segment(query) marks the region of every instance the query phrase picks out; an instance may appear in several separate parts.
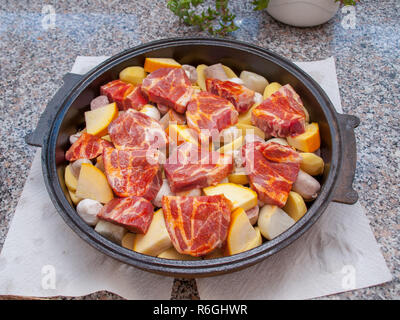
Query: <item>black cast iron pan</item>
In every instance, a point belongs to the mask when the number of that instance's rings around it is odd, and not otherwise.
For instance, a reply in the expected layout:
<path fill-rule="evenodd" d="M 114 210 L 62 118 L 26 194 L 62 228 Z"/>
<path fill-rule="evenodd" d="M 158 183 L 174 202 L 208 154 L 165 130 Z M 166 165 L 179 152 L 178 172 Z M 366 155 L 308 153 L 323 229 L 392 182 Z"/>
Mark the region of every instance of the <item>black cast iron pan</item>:
<path fill-rule="evenodd" d="M 32 145 L 42 147 L 42 166 L 45 183 L 50 197 L 58 211 L 65 221 L 80 237 L 91 245 L 109 256 L 141 269 L 165 275 L 183 277 L 194 277 L 209 276 L 237 271 L 257 263 L 282 249 L 297 239 L 316 222 L 331 201 L 351 204 L 356 202 L 358 197 L 352 186 L 356 164 L 356 147 L 354 128 L 358 126 L 360 120 L 356 117 L 337 113 L 328 97 L 314 80 L 294 64 L 282 57 L 266 49 L 246 43 L 232 40 L 201 38 L 171 38 L 152 42 L 129 49 L 112 57 L 84 75 L 70 74 L 64 75 L 64 84 L 49 103 L 41 118 L 35 131 L 26 137 L 26 142 Z M 271 81 L 291 84 L 301 98 L 309 112 L 311 121 L 319 122 L 321 137 L 321 155 L 326 164 L 324 172 L 320 180 L 322 187 L 318 198 L 310 205 L 306 214 L 291 228 L 271 241 L 267 241 L 257 248 L 232 256 L 210 260 L 190 261 L 167 260 L 141 254 L 124 248 L 108 240 L 97 233 L 78 216 L 70 199 L 64 180 L 64 169 L 67 164 L 64 155 L 69 146 L 68 138 L 84 125 L 84 111 L 88 110 L 90 101 L 97 96 L 101 85 L 118 78 L 119 72 L 126 67 L 134 65 L 143 65 L 145 57 L 171 57 L 183 64 L 197 65 L 203 63 L 209 65 L 220 62 L 230 67 L 235 71 L 247 70 L 261 74 Z"/>

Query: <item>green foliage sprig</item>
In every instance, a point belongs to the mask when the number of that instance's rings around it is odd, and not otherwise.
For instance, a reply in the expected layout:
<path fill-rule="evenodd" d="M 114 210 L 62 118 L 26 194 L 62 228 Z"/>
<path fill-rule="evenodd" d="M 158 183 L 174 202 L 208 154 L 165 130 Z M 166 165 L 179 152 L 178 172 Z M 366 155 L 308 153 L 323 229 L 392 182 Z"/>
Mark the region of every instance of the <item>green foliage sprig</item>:
<path fill-rule="evenodd" d="M 196 9 L 199 5 L 204 3 L 204 0 L 168 0 L 167 7 L 187 25 L 198 26 L 201 30 L 205 30 L 214 35 L 224 35 L 227 33 L 237 30 L 238 26 L 235 25 L 234 20 L 236 16 L 229 11 L 228 4 L 229 0 L 216 0 L 214 9 L 210 7 L 198 14 L 196 14 Z"/>
<path fill-rule="evenodd" d="M 215 0 L 215 8 L 209 7 L 198 13 L 197 13 L 199 5 L 203 4 L 205 0 L 168 0 L 167 7 L 187 25 L 199 27 L 201 30 L 206 31 L 213 35 L 218 35 L 222 36 L 230 32 L 237 31 L 238 27 L 233 20 L 237 17 L 230 10 L 228 7 L 229 0 Z M 266 8 L 271 0 L 252 0 L 252 5 L 254 6 L 254 10 L 262 10 Z M 344 5 L 354 5 L 360 0 L 335 0 L 335 2 L 340 2 Z"/>

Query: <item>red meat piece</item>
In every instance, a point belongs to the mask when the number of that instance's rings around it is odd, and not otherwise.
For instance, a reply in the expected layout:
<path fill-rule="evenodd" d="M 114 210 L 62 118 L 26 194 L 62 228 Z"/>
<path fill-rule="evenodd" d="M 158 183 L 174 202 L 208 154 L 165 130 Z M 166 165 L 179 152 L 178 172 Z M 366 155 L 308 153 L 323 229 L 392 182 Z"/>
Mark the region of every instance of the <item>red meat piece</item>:
<path fill-rule="evenodd" d="M 82 133 L 82 134 L 75 143 L 73 143 L 65 155 L 65 159 L 69 161 L 75 161 L 79 159 L 91 159 L 95 158 L 102 153 L 104 148 L 114 146 L 110 142 L 93 135 L 86 133 Z"/>
<path fill-rule="evenodd" d="M 267 143 L 256 141 L 245 144 L 242 148 L 242 155 L 245 160 L 245 166 L 252 189 L 256 191 L 261 201 L 267 204 L 276 205 L 280 207 L 284 206 L 287 200 L 288 195 L 297 177 L 300 167 L 301 158 L 299 154 L 290 147 L 271 142 Z"/>
<path fill-rule="evenodd" d="M 162 183 L 162 177 L 159 162 L 159 155 L 157 151 L 147 150 L 119 150 L 112 148 L 106 148 L 103 152 L 103 160 L 106 177 L 112 189 L 119 197 L 140 196 L 151 201 L 157 195 Z"/>
<path fill-rule="evenodd" d="M 126 148 L 135 149 L 162 149 L 166 147 L 168 142 L 167 136 L 160 123 L 143 113 L 130 109 L 117 117 L 114 121 L 112 121 L 108 127 L 108 132 L 112 141 L 117 149 L 122 149 Z"/>
<path fill-rule="evenodd" d="M 130 84 L 131 83 L 126 83 L 120 80 L 114 80 L 100 87 L 100 94 L 103 95 L 107 96 L 108 100 L 112 102 L 116 102 L 117 106 L 118 106 L 119 110 L 123 110 L 123 103 L 126 96 L 129 93 L 134 89 L 134 85 Z"/>
<path fill-rule="evenodd" d="M 206 79 L 206 85 L 207 91 L 224 98 L 230 101 L 235 107 L 239 113 L 243 113 L 248 111 L 254 103 L 255 92 L 249 89 L 242 85 L 229 81 L 223 81 L 216 79 Z"/>
<path fill-rule="evenodd" d="M 122 110 L 134 109 L 138 111 L 142 109 L 142 107 L 148 103 L 148 101 L 147 97 L 143 94 L 141 90 L 141 85 L 134 87 L 133 86 L 132 90 L 128 91 L 124 98 L 122 105 Z"/>
<path fill-rule="evenodd" d="M 284 137 L 297 135 L 305 132 L 305 128 L 306 118 L 302 102 L 299 96 L 289 84 L 283 86 L 276 92 L 252 110 L 252 120 L 253 124 L 263 130 L 267 135 L 271 135 L 277 137 Z"/>
<path fill-rule="evenodd" d="M 206 92 L 200 92 L 194 94 L 188 105 L 186 115 L 188 126 L 199 132 L 203 129 L 211 130 L 218 130 L 218 132 L 237 123 L 238 121 L 238 113 L 233 105 L 227 100 L 216 95 Z"/>
<path fill-rule="evenodd" d="M 153 217 L 154 209 L 153 205 L 147 200 L 141 197 L 133 196 L 125 198 L 115 198 L 108 202 L 100 211 L 97 216 L 100 219 L 122 226 L 131 231 L 137 233 L 145 234 L 150 226 Z"/>
<path fill-rule="evenodd" d="M 163 211 L 167 229 L 175 249 L 182 254 L 188 254 L 194 256 L 202 256 L 221 246 L 226 239 L 231 215 L 231 202 L 223 195 L 216 195 L 214 196 L 180 197 L 174 196 L 163 196 L 162 203 Z"/>
<path fill-rule="evenodd" d="M 164 166 L 165 173 L 170 185 L 171 190 L 174 192 L 179 192 L 193 189 L 206 187 L 210 185 L 215 185 L 230 174 L 233 169 L 232 157 L 227 154 L 223 154 L 215 151 L 211 151 L 207 148 L 202 149 L 196 145 L 189 143 L 184 143 L 179 146 L 176 149 L 167 160 Z"/>
<path fill-rule="evenodd" d="M 184 70 L 180 68 L 160 68 L 148 75 L 142 82 L 142 90 L 152 102 L 173 108 L 176 112 L 183 113 L 186 111 L 186 107 L 194 90 Z"/>

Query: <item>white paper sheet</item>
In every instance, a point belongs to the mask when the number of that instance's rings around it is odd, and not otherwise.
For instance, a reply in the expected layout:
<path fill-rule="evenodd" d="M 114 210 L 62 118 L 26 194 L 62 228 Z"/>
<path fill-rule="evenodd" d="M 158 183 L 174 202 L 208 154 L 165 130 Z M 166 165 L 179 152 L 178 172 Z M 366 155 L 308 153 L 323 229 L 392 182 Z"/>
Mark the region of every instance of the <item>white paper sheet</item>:
<path fill-rule="evenodd" d="M 128 299 L 170 299 L 173 279 L 145 272 L 112 259 L 93 248 L 80 238 L 69 228 L 56 211 L 48 195 L 42 176 L 40 150 L 38 150 L 33 162 L 30 174 L 19 202 L 0 257 L 0 295 L 15 295 L 47 297 L 60 295 L 65 296 L 80 296 L 103 290 L 113 292 Z"/>
<path fill-rule="evenodd" d="M 0 295 L 17 295 L 46 297 L 59 295 L 66 296 L 80 296 L 103 290 L 113 292 L 128 299 L 170 299 L 173 278 L 156 275 L 134 268 L 110 258 L 88 245 L 73 232 L 65 223 L 56 211 L 49 197 L 44 184 L 41 167 L 40 150 L 38 150 L 33 162 L 30 173 L 19 202 L 0 256 Z M 78 57 L 72 69 L 74 73 L 85 73 L 108 57 Z M 55 282 L 51 278 L 55 272 Z"/>
<path fill-rule="evenodd" d="M 308 299 L 375 285 L 390 281 L 392 278 L 370 228 L 368 220 L 360 204 L 350 205 L 331 203 L 319 220 L 308 232 L 288 247 L 262 262 L 250 268 L 231 274 L 210 278 L 197 279 L 197 283 L 200 299 Z M 301 62 L 295 63 L 310 74 L 319 84 L 325 90 L 338 112 L 342 112 L 334 59 L 332 57 L 325 60 L 310 62 Z"/>
<path fill-rule="evenodd" d="M 0 295 L 51 296 L 79 296 L 102 290 L 110 291 L 129 299 L 169 299 L 172 285 L 172 278 L 155 275 L 128 266 L 106 256 L 91 247 L 78 237 L 64 222 L 56 211 L 50 200 L 43 182 L 40 161 L 40 150 L 38 150 L 8 233 L 0 258 Z M 371 231 L 366 217 L 360 205 L 349 206 L 332 203 L 327 211 L 312 229 L 292 245 L 265 261 L 251 268 L 228 275 L 196 280 L 201 299 L 299 299 L 315 297 L 378 284 L 392 279 Z M 316 78 L 338 109 L 341 110 L 340 101 L 333 57 L 326 60 L 298 64 Z M 79 57 L 76 61 L 71 72 L 78 73 L 85 73 L 108 57 Z"/>

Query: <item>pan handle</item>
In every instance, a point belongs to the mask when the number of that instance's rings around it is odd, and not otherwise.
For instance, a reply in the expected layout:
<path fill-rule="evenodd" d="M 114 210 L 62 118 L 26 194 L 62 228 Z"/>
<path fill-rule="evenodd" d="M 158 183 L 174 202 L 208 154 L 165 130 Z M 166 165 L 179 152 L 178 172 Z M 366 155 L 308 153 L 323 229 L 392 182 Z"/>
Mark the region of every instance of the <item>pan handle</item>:
<path fill-rule="evenodd" d="M 47 105 L 46 108 L 40 117 L 37 127 L 34 131 L 25 136 L 25 142 L 30 145 L 39 147 L 43 146 L 44 139 L 48 132 L 51 126 L 55 116 L 61 106 L 64 99 L 69 93 L 72 88 L 81 80 L 83 76 L 78 74 L 71 73 L 67 73 L 63 78 L 63 85 L 57 92 L 51 100 Z"/>
<path fill-rule="evenodd" d="M 354 130 L 360 123 L 360 119 L 356 116 L 343 114 L 338 114 L 340 130 L 341 140 L 343 143 L 343 155 L 340 173 L 332 201 L 348 204 L 353 204 L 357 202 L 358 198 L 358 193 L 354 190 L 352 186 L 356 169 L 357 155 L 356 142 Z"/>

